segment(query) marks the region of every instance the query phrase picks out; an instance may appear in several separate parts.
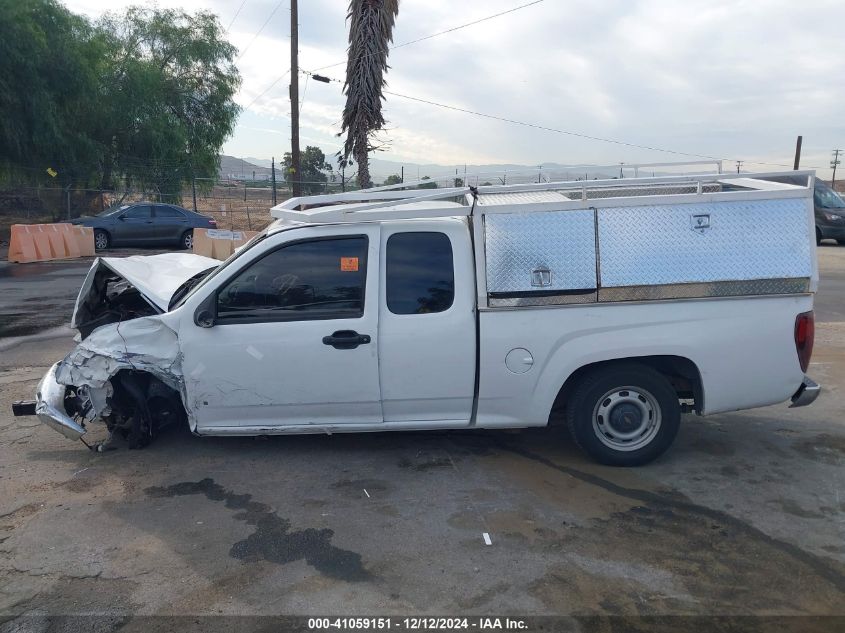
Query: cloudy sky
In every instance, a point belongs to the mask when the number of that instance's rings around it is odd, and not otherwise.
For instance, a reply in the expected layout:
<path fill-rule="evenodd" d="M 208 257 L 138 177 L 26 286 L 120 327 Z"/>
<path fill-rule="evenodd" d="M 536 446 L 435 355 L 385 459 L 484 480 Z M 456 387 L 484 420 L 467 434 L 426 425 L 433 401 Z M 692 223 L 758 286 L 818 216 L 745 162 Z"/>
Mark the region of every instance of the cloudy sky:
<path fill-rule="evenodd" d="M 511 13 L 417 43 L 398 47 L 391 52 L 388 91 L 562 131 L 695 155 L 745 161 L 744 169 L 777 169 L 774 163 L 791 167 L 796 135 L 804 134 L 803 165 L 829 174 L 830 150 L 845 143 L 845 1 L 830 0 L 544 0 Z M 515 125 L 389 95 L 385 104 L 390 150 L 378 157 L 389 160 L 447 165 L 506 163 L 533 165 L 540 163 L 598 164 L 692 160 L 696 158 Z M 290 0 L 172 0 L 187 11 L 206 9 L 218 14 L 232 42 L 242 50 L 238 64 L 244 80 L 238 102 L 245 108 L 234 134 L 224 148 L 226 154 L 263 158 L 278 157 L 290 148 L 288 78 L 279 79 L 289 67 Z M 300 67 L 308 71 L 339 63 L 319 72 L 330 77 L 343 79 L 347 29 L 344 0 L 300 0 Z M 531 0 L 402 0 L 393 41 L 398 45 L 526 4 Z M 319 145 L 329 155 L 339 148 L 339 120 L 344 101 L 339 83 L 306 82 L 301 76 L 301 144 Z M 126 0 L 65 0 L 70 9 L 93 17 L 134 3 Z"/>

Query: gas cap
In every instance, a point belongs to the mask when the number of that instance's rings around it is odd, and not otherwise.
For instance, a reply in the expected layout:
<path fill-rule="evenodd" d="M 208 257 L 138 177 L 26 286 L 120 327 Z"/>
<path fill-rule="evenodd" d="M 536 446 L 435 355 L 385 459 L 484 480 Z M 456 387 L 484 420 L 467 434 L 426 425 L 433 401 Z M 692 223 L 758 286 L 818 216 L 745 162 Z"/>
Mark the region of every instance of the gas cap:
<path fill-rule="evenodd" d="M 520 374 L 525 373 L 530 370 L 533 365 L 534 360 L 532 355 L 527 349 L 521 348 L 515 348 L 508 353 L 505 360 L 505 363 L 508 370 L 516 374 Z"/>

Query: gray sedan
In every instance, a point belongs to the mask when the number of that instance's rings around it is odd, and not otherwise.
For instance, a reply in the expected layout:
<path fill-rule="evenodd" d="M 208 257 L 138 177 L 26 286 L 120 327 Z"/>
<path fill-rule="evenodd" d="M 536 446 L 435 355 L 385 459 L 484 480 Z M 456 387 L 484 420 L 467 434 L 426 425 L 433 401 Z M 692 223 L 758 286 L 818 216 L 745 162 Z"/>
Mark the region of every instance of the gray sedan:
<path fill-rule="evenodd" d="M 94 217 L 85 217 L 73 220 L 72 224 L 94 228 L 95 248 L 100 251 L 111 246 L 144 245 L 174 245 L 189 249 L 193 247 L 193 228 L 217 228 L 216 221 L 212 218 L 188 210 L 178 206 L 160 203 L 141 202 L 109 208 Z"/>

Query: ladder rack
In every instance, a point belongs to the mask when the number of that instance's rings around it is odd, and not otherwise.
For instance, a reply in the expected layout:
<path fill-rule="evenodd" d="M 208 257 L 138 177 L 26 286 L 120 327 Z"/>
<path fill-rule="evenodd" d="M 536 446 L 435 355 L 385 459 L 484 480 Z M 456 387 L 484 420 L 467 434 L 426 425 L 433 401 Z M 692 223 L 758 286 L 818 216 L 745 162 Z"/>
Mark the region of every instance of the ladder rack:
<path fill-rule="evenodd" d="M 272 208 L 271 215 L 275 218 L 298 223 L 333 223 L 466 216 L 482 214 L 581 209 L 596 207 L 653 205 L 657 204 L 731 200 L 751 200 L 769 198 L 796 198 L 810 196 L 814 185 L 815 171 L 806 170 L 743 174 L 718 174 L 670 176 L 582 181 L 571 181 L 473 187 L 466 186 L 440 189 L 403 189 L 407 183 L 349 192 L 292 198 Z M 806 179 L 807 185 L 786 184 L 765 179 L 778 178 Z"/>

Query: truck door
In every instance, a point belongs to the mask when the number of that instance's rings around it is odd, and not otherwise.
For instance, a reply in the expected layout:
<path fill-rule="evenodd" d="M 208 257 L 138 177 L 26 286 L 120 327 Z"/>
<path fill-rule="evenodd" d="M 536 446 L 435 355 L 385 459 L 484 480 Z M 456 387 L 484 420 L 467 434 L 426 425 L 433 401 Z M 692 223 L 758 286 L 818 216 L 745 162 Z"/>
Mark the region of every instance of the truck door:
<path fill-rule="evenodd" d="M 179 330 L 188 400 L 194 408 L 199 432 L 210 428 L 219 433 L 257 432 L 285 426 L 308 425 L 314 427 L 382 423 L 378 367 L 378 272 L 379 226 L 305 228 L 284 232 L 288 240 L 270 247 L 216 286 L 216 314 L 213 327 L 200 327 L 187 315 Z"/>
<path fill-rule="evenodd" d="M 438 220 L 429 222 L 416 221 L 400 227 L 384 224 L 381 238 L 382 261 L 379 335 L 380 371 L 384 422 L 443 421 L 471 421 L 474 392 L 476 360 L 475 277 L 467 224 L 460 220 Z"/>

